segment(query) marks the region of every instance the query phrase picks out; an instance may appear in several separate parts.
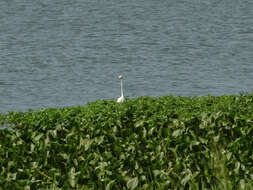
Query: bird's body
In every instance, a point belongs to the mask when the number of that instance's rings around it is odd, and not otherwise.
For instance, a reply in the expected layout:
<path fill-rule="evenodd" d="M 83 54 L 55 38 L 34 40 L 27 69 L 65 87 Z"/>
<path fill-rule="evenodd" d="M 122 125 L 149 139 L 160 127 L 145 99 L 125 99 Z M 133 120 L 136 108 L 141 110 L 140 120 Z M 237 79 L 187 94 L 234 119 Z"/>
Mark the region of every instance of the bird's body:
<path fill-rule="evenodd" d="M 124 102 L 125 99 L 124 96 L 120 96 L 117 100 L 117 103 L 121 103 Z"/>
<path fill-rule="evenodd" d="M 123 77 L 121 75 L 117 78 L 120 80 L 121 84 L 121 96 L 117 99 L 117 103 L 121 103 L 125 101 L 124 95 L 123 92 Z"/>

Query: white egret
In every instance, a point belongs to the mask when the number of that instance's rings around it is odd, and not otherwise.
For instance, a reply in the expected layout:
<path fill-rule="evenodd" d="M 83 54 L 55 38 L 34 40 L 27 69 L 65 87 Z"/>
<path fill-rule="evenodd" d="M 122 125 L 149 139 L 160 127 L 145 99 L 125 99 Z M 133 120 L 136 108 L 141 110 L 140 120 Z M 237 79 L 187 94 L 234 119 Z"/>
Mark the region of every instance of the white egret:
<path fill-rule="evenodd" d="M 117 103 L 121 103 L 124 102 L 125 98 L 124 99 L 123 88 L 123 77 L 121 75 L 118 77 L 118 81 L 119 79 L 121 83 L 121 96 L 117 99 Z"/>

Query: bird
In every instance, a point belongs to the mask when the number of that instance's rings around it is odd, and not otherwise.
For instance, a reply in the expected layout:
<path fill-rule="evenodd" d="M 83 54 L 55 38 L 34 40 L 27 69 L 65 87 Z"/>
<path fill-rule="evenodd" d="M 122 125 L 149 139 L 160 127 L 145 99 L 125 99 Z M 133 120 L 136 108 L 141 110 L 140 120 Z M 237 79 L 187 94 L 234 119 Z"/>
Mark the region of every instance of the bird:
<path fill-rule="evenodd" d="M 119 77 L 118 75 L 118 80 L 120 80 L 121 86 L 121 96 L 117 99 L 117 103 L 121 103 L 125 101 L 125 98 L 123 92 L 123 77 L 121 74 Z"/>

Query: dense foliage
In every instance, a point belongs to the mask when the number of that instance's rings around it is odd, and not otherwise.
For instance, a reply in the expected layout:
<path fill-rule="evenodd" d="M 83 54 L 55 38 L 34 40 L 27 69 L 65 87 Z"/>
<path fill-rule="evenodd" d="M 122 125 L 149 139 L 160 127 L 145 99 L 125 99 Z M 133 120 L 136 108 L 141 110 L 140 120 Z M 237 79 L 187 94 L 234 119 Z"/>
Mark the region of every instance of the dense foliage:
<path fill-rule="evenodd" d="M 0 116 L 0 123 L 12 124 L 13 130 L 7 129 L 0 130 L 0 189 L 37 189 L 167 189 L 190 189 L 194 190 L 201 189 L 253 189 L 253 93 L 239 96 L 226 96 L 180 97 L 169 96 L 159 98 L 143 97 L 128 100 L 122 104 L 118 104 L 111 100 L 103 100 L 90 103 L 86 106 L 58 108 L 24 112 L 11 112 Z"/>

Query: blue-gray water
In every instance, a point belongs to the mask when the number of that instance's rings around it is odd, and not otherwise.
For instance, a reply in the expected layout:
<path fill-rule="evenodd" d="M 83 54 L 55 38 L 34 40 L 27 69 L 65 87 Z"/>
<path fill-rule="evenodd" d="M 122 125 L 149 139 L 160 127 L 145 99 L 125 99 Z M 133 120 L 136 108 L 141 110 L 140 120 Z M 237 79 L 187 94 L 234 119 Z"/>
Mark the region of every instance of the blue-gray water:
<path fill-rule="evenodd" d="M 186 96 L 207 95 L 237 94 L 241 92 L 253 92 L 253 0 L 247 0 L 136 0 L 42 0 L 0 0 L 0 112 L 6 112 L 10 110 L 21 110 L 78 105 L 82 105 L 97 99 L 110 99 L 119 96 L 119 82 L 116 77 L 121 74 L 125 77 L 124 86 L 127 97 L 150 96 L 162 96 L 170 94 Z"/>

